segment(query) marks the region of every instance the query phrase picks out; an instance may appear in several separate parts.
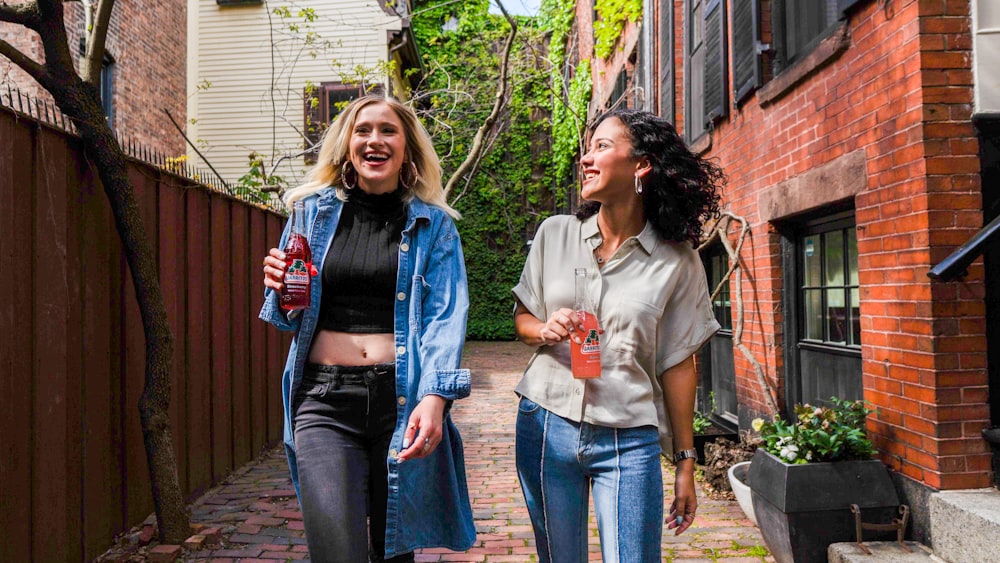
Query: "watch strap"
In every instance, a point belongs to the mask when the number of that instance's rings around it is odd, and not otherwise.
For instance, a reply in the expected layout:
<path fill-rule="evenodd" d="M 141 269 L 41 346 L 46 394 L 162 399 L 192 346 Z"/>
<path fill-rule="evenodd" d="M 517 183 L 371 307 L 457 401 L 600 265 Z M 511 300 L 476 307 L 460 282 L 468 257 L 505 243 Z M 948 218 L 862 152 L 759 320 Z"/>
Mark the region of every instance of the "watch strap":
<path fill-rule="evenodd" d="M 696 459 L 698 455 L 696 449 L 684 449 L 678 451 L 674 453 L 673 459 L 675 464 L 685 459 L 690 459 L 688 458 Z"/>

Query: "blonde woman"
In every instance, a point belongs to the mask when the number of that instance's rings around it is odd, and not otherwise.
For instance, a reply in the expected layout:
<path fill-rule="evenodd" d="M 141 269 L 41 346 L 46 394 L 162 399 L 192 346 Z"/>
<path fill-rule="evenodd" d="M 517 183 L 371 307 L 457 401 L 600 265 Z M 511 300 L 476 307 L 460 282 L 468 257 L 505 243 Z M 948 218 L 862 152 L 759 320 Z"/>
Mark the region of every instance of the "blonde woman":
<path fill-rule="evenodd" d="M 305 201 L 305 226 L 318 274 L 312 281 L 311 305 L 298 314 L 282 311 L 279 302 L 285 265 L 283 249 L 289 228 L 264 260 L 265 303 L 259 317 L 279 328 L 296 332 L 286 362 L 282 383 L 285 423 L 284 441 L 292 477 L 300 501 L 311 559 L 320 562 L 414 561 L 412 550 L 426 546 L 467 550 L 476 539 L 465 477 L 462 442 L 449 414 L 451 401 L 470 395 L 470 376 L 460 365 L 468 306 L 466 271 L 460 241 L 453 220 L 459 216 L 443 199 L 440 164 L 428 134 L 411 109 L 390 98 L 367 96 L 351 102 L 329 128 L 307 183 L 286 193 L 285 202 Z"/>

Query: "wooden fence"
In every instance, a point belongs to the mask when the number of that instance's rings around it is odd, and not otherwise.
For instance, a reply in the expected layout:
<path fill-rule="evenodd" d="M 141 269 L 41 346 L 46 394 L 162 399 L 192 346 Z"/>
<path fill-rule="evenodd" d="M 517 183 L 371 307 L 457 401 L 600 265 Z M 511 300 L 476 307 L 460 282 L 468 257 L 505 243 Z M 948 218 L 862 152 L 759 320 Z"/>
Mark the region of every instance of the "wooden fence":
<path fill-rule="evenodd" d="M 144 383 L 144 335 L 127 266 L 102 186 L 74 135 L 0 106 L 0 360 L 0 561 L 89 561 L 109 546 L 116 534 L 144 520 L 154 510 L 137 405 Z M 256 318 L 262 299 L 260 258 L 279 238 L 284 219 L 275 211 L 249 204 L 153 165 L 134 161 L 129 172 L 159 266 L 160 280 L 175 341 L 170 412 L 180 483 L 190 500 L 281 439 L 280 377 L 289 338 Z"/>

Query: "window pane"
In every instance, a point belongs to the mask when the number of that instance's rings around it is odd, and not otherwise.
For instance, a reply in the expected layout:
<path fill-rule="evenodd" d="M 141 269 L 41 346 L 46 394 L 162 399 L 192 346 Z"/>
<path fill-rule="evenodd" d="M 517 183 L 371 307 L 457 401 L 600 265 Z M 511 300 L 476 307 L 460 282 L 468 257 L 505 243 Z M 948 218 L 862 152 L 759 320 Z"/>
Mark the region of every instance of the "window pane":
<path fill-rule="evenodd" d="M 849 285 L 859 285 L 858 268 L 858 254 L 856 230 L 852 227 L 845 230 L 847 234 L 848 268 L 850 273 L 849 278 Z M 853 299 L 852 302 L 856 303 Z"/>
<path fill-rule="evenodd" d="M 804 300 L 805 309 L 804 313 L 805 327 L 805 339 L 818 340 L 823 340 L 822 290 L 806 290 L 804 293 Z"/>
<path fill-rule="evenodd" d="M 359 88 L 353 88 L 349 89 L 332 89 L 328 91 L 329 122 L 325 125 L 332 123 L 336 117 L 347 105 L 351 101 L 359 97 L 361 93 Z"/>
<path fill-rule="evenodd" d="M 812 287 L 818 287 L 822 285 L 820 254 L 820 235 L 811 235 L 804 238 L 802 245 L 804 274 L 803 277 L 805 286 Z"/>
<path fill-rule="evenodd" d="M 828 342 L 847 344 L 848 332 L 848 325 L 845 289 L 827 289 L 826 294 L 827 299 L 826 314 L 828 326 Z"/>
<path fill-rule="evenodd" d="M 826 262 L 825 261 L 826 286 L 844 286 L 844 259 L 843 252 L 844 248 L 843 237 L 843 231 L 829 232 L 824 234 L 825 242 L 824 251 Z"/>
<path fill-rule="evenodd" d="M 851 321 L 852 337 L 851 344 L 861 346 L 860 314 L 859 309 L 859 288 L 854 288 L 850 290 L 851 316 Z"/>

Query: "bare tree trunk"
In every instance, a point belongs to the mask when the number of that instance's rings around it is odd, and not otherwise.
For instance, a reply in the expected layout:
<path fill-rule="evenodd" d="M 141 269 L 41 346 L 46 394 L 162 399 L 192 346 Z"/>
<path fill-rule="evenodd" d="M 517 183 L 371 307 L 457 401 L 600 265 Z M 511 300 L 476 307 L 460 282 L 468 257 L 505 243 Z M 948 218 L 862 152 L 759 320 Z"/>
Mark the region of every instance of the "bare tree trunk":
<path fill-rule="evenodd" d="M 52 95 L 60 109 L 74 121 L 87 155 L 95 164 L 111 208 L 132 278 L 145 334 L 145 386 L 138 406 L 152 485 L 152 490 L 161 542 L 181 544 L 190 534 L 189 518 L 179 484 L 168 414 L 171 386 L 170 378 L 173 343 L 157 273 L 157 267 L 127 172 L 127 161 L 104 116 L 97 87 L 77 75 L 68 49 L 61 0 L 39 0 L 18 5 L 0 4 L 0 20 L 20 24 L 35 31 L 41 36 L 46 62 L 40 65 L 0 39 L 0 53 L 11 59 L 34 78 Z M 110 0 L 101 0 L 101 7 L 108 12 L 98 20 L 107 25 L 110 11 Z M 103 57 L 103 48 L 93 56 L 99 59 Z"/>
<path fill-rule="evenodd" d="M 444 195 L 447 200 L 462 177 L 471 172 L 477 167 L 486 147 L 486 135 L 495 124 L 501 110 L 508 100 L 507 84 L 510 53 L 517 33 L 517 25 L 515 21 L 508 13 L 500 0 L 495 0 L 511 27 L 510 32 L 505 43 L 502 55 L 500 71 L 497 90 L 493 107 L 474 137 L 469 153 L 466 158 L 449 179 L 444 189 Z"/>

